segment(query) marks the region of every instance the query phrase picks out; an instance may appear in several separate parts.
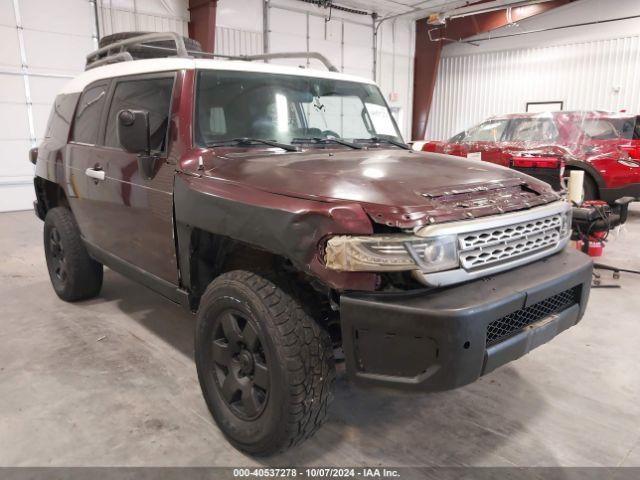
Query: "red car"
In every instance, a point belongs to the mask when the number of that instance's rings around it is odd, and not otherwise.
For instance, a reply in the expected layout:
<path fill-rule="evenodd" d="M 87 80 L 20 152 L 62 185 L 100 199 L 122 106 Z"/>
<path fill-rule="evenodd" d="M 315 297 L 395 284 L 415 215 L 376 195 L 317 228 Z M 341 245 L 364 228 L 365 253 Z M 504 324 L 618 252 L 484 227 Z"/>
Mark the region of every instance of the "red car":
<path fill-rule="evenodd" d="M 584 193 L 586 199 L 600 199 L 611 203 L 624 196 L 640 197 L 640 116 L 602 112 L 583 111 L 516 114 L 493 117 L 484 122 L 456 135 L 446 142 L 425 142 L 420 150 L 473 158 L 517 169 L 548 182 L 556 189 L 560 188 L 559 176 L 570 170 L 577 169 L 585 171 Z"/>

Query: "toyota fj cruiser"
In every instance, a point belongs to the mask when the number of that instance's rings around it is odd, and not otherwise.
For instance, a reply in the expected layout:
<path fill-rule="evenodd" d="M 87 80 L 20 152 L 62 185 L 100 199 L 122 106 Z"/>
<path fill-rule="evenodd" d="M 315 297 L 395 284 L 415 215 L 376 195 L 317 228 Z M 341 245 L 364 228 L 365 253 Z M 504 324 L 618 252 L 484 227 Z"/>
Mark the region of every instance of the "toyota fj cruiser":
<path fill-rule="evenodd" d="M 586 255 L 565 247 L 570 237 L 571 209 L 547 184 L 507 168 L 434 153 L 413 152 L 405 145 L 381 92 L 372 81 L 340 74 L 319 54 L 303 54 L 326 62 L 329 71 L 285 67 L 249 61 L 294 55 L 278 54 L 232 60 L 212 60 L 175 34 L 120 35 L 102 40 L 100 49 L 88 57 L 87 70 L 69 83 L 56 98 L 43 142 L 30 155 L 35 165 L 36 214 L 44 221 L 44 248 L 53 289 L 62 300 L 77 301 L 99 295 L 106 265 L 196 313 L 195 360 L 204 398 L 219 427 L 234 446 L 252 454 L 269 454 L 297 444 L 312 435 L 326 419 L 335 373 L 334 362 L 344 360 L 347 375 L 357 383 L 429 391 L 458 388 L 543 344 L 581 320 L 588 300 L 592 266 Z"/>

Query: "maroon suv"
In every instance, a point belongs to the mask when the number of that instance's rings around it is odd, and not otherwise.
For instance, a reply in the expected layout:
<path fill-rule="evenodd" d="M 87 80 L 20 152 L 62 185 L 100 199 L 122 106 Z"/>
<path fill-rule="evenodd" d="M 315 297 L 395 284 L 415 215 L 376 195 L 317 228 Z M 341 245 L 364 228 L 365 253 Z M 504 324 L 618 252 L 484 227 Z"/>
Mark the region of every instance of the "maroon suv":
<path fill-rule="evenodd" d="M 195 351 L 197 371 L 207 406 L 231 444 L 251 454 L 268 454 L 295 445 L 311 435 L 325 421 L 335 374 L 334 362 L 345 360 L 348 377 L 359 383 L 435 392 L 462 386 L 541 345 L 581 320 L 589 294 L 592 264 L 584 254 L 565 248 L 570 236 L 571 208 L 546 184 L 504 167 L 407 149 L 378 87 L 371 81 L 335 73 L 239 61 L 219 61 L 192 57 L 177 36 L 174 57 L 136 60 L 128 53 L 159 37 L 147 36 L 114 42 L 91 55 L 89 68 L 57 95 L 44 141 L 31 155 L 36 164 L 36 213 L 44 222 L 45 254 L 53 287 L 61 300 L 78 301 L 99 295 L 106 265 L 196 313 Z"/>

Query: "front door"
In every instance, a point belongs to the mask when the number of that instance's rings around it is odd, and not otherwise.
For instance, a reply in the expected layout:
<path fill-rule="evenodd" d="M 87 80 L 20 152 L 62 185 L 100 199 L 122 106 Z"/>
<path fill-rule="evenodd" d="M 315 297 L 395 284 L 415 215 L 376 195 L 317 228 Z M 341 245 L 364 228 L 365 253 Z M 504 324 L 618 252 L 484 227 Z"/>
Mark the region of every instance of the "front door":
<path fill-rule="evenodd" d="M 167 162 L 167 153 L 170 149 L 168 131 L 172 94 L 176 76 L 174 72 L 117 78 L 112 81 L 94 156 L 99 162 L 97 173 L 86 171 L 93 226 L 91 242 L 108 253 L 163 280 L 178 284 L 177 264 L 173 229 L 173 181 L 175 166 Z M 151 178 L 146 178 L 139 169 L 138 156 L 123 150 L 119 143 L 117 132 L 117 113 L 125 109 L 145 110 L 149 112 L 151 150 L 159 156 L 156 168 Z"/>

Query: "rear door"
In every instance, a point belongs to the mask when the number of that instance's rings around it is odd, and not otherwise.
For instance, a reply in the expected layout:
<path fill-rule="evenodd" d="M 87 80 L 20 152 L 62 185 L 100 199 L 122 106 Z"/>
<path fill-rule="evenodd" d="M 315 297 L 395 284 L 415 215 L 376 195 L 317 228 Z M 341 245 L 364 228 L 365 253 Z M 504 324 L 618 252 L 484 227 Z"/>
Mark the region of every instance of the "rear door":
<path fill-rule="evenodd" d="M 67 186 L 71 207 L 84 239 L 92 243 L 96 241 L 96 236 L 102 225 L 95 222 L 94 212 L 96 208 L 94 196 L 95 185 L 90 181 L 86 175 L 87 170 L 100 171 L 105 160 L 97 145 L 101 121 L 109 89 L 110 82 L 106 80 L 101 80 L 85 87 L 76 106 L 64 167 L 66 172 L 55 173 L 57 178 L 68 178 Z M 63 167 L 61 163 L 55 162 L 57 168 Z"/>
<path fill-rule="evenodd" d="M 159 73 L 117 78 L 112 81 L 104 111 L 101 133 L 95 153 L 100 171 L 104 172 L 104 179 L 96 179 L 92 176 L 87 177 L 90 184 L 89 193 L 93 228 L 91 240 L 95 246 L 120 259 L 166 281 L 177 284 L 177 267 L 173 227 L 173 180 L 175 166 L 167 162 L 167 155 L 170 148 L 168 132 L 172 97 L 176 76 L 175 72 Z M 139 169 L 138 156 L 127 152 L 120 146 L 117 133 L 117 113 L 125 109 L 147 110 L 149 114 L 152 151 L 159 156 L 152 178 L 146 178 Z"/>

